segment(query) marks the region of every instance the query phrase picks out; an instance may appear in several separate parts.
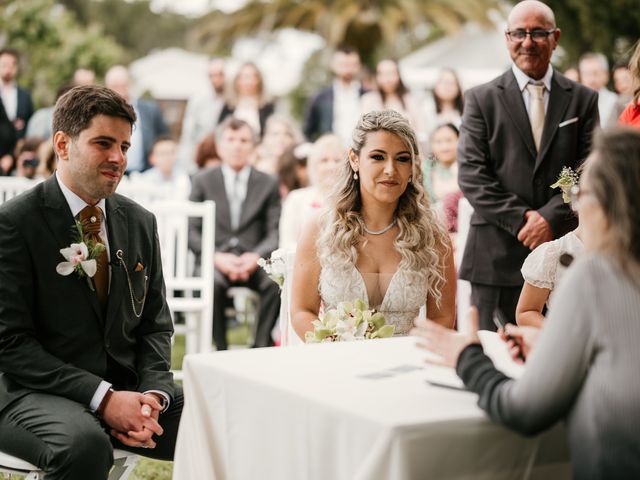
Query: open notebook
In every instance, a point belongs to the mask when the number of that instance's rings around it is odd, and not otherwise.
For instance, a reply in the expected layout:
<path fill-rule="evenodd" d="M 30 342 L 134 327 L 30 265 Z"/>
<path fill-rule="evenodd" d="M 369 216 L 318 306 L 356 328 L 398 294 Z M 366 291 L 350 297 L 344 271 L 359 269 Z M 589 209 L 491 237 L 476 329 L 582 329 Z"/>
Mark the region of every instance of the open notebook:
<path fill-rule="evenodd" d="M 502 341 L 496 332 L 481 330 L 478 333 L 484 351 L 494 364 L 496 368 L 506 375 L 512 378 L 517 379 L 524 373 L 525 365 L 514 362 L 510 357 L 506 343 Z M 433 385 L 454 388 L 464 389 L 464 385 L 452 368 L 442 367 L 429 364 L 425 369 L 427 382 Z"/>

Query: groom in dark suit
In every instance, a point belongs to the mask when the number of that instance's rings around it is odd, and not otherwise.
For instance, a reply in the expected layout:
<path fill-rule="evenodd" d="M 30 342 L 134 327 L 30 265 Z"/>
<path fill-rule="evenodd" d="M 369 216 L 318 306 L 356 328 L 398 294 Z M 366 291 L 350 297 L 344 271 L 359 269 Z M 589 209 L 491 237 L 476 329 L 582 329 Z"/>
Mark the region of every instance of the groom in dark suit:
<path fill-rule="evenodd" d="M 577 226 L 577 220 L 563 200 L 560 192 L 549 187 L 557 178 L 563 166 L 577 168 L 590 152 L 593 130 L 598 126 L 597 93 L 565 78 L 551 67 L 550 60 L 560 36 L 552 10 L 542 2 L 527 0 L 517 4 L 510 13 L 505 37 L 513 63 L 512 68 L 496 79 L 466 92 L 464 113 L 458 147 L 459 185 L 474 209 L 459 277 L 471 281 L 473 302 L 480 310 L 480 328 L 496 330 L 492 320 L 495 311 L 513 323 L 523 281 L 520 269 L 528 253 L 542 243 L 560 237 Z"/>
<path fill-rule="evenodd" d="M 279 314 L 280 302 L 279 288 L 256 263 L 259 258 L 268 258 L 278 245 L 278 227 L 281 209 L 278 180 L 251 167 L 249 163 L 254 152 L 257 139 L 249 124 L 241 120 L 230 117 L 217 128 L 216 136 L 218 153 L 222 161 L 222 167 L 203 171 L 193 178 L 190 200 L 195 201 L 212 200 L 216 202 L 216 221 L 213 337 L 218 350 L 227 349 L 225 309 L 227 302 L 226 292 L 230 286 L 243 285 L 257 290 L 260 296 L 260 307 L 255 342 L 256 348 L 274 345 L 270 335 Z M 190 227 L 190 247 L 198 255 L 201 251 L 201 225 L 194 222 Z"/>
<path fill-rule="evenodd" d="M 172 459 L 183 397 L 169 370 L 172 321 L 167 307 L 154 216 L 133 202 L 114 193 L 126 167 L 126 156 L 135 119 L 134 111 L 118 94 L 101 86 L 83 86 L 72 89 L 58 100 L 53 116 L 53 142 L 59 169 L 51 178 L 0 207 L 0 450 L 21 458 L 43 469 L 47 479 L 106 479 L 113 460 L 113 445 L 159 459 Z"/>

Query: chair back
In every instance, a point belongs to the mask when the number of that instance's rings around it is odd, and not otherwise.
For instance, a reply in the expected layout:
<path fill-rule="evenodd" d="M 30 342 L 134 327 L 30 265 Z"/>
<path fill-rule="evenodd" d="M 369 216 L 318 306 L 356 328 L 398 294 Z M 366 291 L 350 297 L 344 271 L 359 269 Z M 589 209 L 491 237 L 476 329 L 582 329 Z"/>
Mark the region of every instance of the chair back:
<path fill-rule="evenodd" d="M 175 201 L 157 201 L 149 203 L 148 207 L 156 216 L 163 270 L 167 293 L 167 302 L 172 313 L 176 334 L 186 336 L 185 353 L 198 353 L 211 351 L 212 332 L 215 230 L 215 205 L 214 201 L 194 202 L 183 200 Z M 189 250 L 188 241 L 190 220 L 202 224 L 202 252 L 198 262 L 195 255 Z"/>
<path fill-rule="evenodd" d="M 282 258 L 285 264 L 285 277 L 283 286 L 281 290 L 281 303 L 279 321 L 279 326 L 281 334 L 281 345 L 283 346 L 304 344 L 304 342 L 296 333 L 293 329 L 290 312 L 292 291 L 292 277 L 296 251 L 294 247 L 290 249 L 283 249 L 279 252 L 277 251 L 272 254 L 272 259 L 274 256 Z"/>
<path fill-rule="evenodd" d="M 23 192 L 30 189 L 42 181 L 43 180 L 30 179 L 22 177 L 0 177 L 0 204 L 1 204 L 9 200 Z"/>
<path fill-rule="evenodd" d="M 116 192 L 129 198 L 147 208 L 153 203 L 158 201 L 175 200 L 181 200 L 187 198 L 189 193 L 177 192 L 169 185 L 155 184 L 138 177 L 129 178 L 124 177 L 118 186 Z"/>
<path fill-rule="evenodd" d="M 460 265 L 463 257 L 470 226 L 470 222 L 474 209 L 466 198 L 462 197 L 459 201 L 458 208 L 458 230 L 456 240 L 456 248 L 455 261 L 456 265 Z M 457 329 L 465 333 L 469 331 L 468 312 L 471 302 L 471 286 L 468 281 L 459 279 L 457 282 Z"/>

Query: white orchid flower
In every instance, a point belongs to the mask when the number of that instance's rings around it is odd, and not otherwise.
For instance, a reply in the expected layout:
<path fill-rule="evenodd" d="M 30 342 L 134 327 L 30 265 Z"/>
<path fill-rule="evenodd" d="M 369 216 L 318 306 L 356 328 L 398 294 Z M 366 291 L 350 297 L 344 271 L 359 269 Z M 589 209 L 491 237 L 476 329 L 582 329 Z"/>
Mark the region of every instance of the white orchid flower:
<path fill-rule="evenodd" d="M 59 263 L 56 267 L 56 270 L 60 275 L 67 276 L 77 269 L 78 264 L 83 272 L 89 277 L 93 277 L 97 270 L 97 263 L 95 259 L 88 259 L 89 254 L 87 245 L 84 242 L 71 244 L 70 247 L 61 249 L 60 252 L 67 261 Z"/>

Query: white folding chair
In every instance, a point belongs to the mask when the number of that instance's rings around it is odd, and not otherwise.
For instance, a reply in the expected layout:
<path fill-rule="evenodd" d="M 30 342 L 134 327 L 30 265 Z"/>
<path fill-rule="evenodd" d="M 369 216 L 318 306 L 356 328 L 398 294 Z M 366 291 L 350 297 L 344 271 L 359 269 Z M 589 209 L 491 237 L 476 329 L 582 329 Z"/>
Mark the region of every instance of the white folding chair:
<path fill-rule="evenodd" d="M 22 177 L 0 177 L 0 204 L 1 204 L 7 201 L 38 184 L 42 180 L 29 179 Z"/>
<path fill-rule="evenodd" d="M 473 208 L 467 199 L 463 197 L 459 200 L 458 209 L 458 230 L 456 238 L 456 257 L 455 261 L 458 267 L 461 263 L 469 231 L 471 217 L 474 211 Z M 471 304 L 471 286 L 468 281 L 458 279 L 457 284 L 457 329 L 461 332 L 465 333 L 469 331 L 468 311 Z"/>
<path fill-rule="evenodd" d="M 174 319 L 175 333 L 186 337 L 185 354 L 208 352 L 212 350 L 213 287 L 214 277 L 215 217 L 215 203 L 211 201 L 201 202 L 180 201 L 158 201 L 150 203 L 147 208 L 156 215 L 164 276 L 167 292 L 167 301 Z M 199 266 L 195 266 L 195 257 L 188 247 L 189 219 L 198 219 L 202 221 L 202 247 Z M 184 317 L 184 324 L 175 322 L 177 313 Z M 181 378 L 181 372 L 175 372 L 177 378 Z"/>
<path fill-rule="evenodd" d="M 281 303 L 279 321 L 281 336 L 281 346 L 298 345 L 304 343 L 295 332 L 292 327 L 290 311 L 291 305 L 292 283 L 292 277 L 296 251 L 294 247 L 293 249 L 286 249 L 281 253 L 281 257 L 284 261 L 286 269 L 284 284 L 281 290 Z"/>
<path fill-rule="evenodd" d="M 42 480 L 45 474 L 37 467 L 25 461 L 13 456 L 0 451 L 0 473 L 16 474 L 25 476 L 25 480 Z M 124 450 L 114 449 L 114 465 L 109 475 L 109 480 L 125 480 L 130 476 L 136 465 L 139 457 L 135 454 Z"/>
<path fill-rule="evenodd" d="M 151 204 L 159 201 L 176 200 L 180 200 L 187 197 L 180 192 L 176 192 L 169 186 L 156 184 L 140 179 L 124 177 L 118 186 L 116 192 L 129 198 L 148 209 Z"/>

